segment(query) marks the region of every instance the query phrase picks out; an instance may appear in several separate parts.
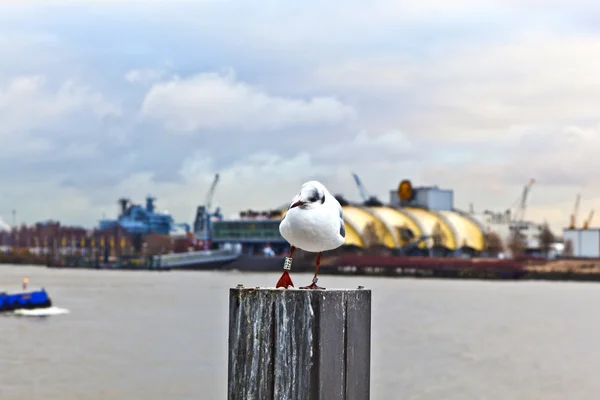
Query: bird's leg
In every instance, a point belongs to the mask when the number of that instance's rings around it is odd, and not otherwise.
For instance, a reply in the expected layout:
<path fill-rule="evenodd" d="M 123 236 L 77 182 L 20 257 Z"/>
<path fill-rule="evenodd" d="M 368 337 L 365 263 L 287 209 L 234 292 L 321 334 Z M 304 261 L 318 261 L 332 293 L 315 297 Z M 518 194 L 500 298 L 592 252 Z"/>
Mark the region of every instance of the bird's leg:
<path fill-rule="evenodd" d="M 322 252 L 319 252 L 319 253 L 316 260 L 316 267 L 315 274 L 312 281 L 311 285 L 303 287 L 300 287 L 300 289 L 324 289 L 326 288 L 320 287 L 316 284 L 318 280 L 318 271 L 320 263 L 321 256 Z"/>
<path fill-rule="evenodd" d="M 276 284 L 276 288 L 282 287 L 287 288 L 294 286 L 288 271 L 291 270 L 292 257 L 294 252 L 296 248 L 292 245 L 290 248 L 290 251 L 288 257 L 286 257 L 284 265 L 284 271 L 282 275 Z"/>

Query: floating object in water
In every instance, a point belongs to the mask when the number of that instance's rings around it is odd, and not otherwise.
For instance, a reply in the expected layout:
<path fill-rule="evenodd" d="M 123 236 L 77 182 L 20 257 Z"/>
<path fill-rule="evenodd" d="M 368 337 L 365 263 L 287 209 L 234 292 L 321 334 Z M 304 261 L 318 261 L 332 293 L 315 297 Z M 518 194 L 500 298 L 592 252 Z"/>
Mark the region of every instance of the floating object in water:
<path fill-rule="evenodd" d="M 19 310 L 30 310 L 47 308 L 52 307 L 52 302 L 43 287 L 41 290 L 14 294 L 8 294 L 4 292 L 0 292 L 0 312 L 9 312 Z"/>

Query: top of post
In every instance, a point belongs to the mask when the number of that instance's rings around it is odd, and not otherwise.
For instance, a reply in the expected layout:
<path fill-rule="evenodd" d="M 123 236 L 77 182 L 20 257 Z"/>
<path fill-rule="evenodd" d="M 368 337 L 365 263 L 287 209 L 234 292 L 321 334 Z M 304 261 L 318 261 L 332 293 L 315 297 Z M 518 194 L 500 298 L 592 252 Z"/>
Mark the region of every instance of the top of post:
<path fill-rule="evenodd" d="M 256 291 L 283 292 L 289 291 L 298 292 L 317 292 L 319 293 L 336 292 L 367 291 L 371 290 L 366 288 L 360 284 L 356 289 L 350 288 L 336 288 L 314 289 L 302 289 L 293 287 L 287 288 L 266 287 L 254 286 L 246 286 L 242 284 L 237 284 L 236 287 L 230 289 L 232 290 L 243 291 Z"/>

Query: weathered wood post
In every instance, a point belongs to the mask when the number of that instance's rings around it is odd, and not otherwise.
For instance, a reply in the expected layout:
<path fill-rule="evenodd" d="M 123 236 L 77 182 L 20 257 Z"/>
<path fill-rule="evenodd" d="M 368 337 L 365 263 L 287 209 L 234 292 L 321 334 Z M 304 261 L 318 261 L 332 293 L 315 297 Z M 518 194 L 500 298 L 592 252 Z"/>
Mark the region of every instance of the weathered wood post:
<path fill-rule="evenodd" d="M 306 290 L 297 289 L 247 288 L 239 286 L 230 290 L 228 393 L 228 400 L 369 400 L 370 393 L 371 291 L 360 287 L 354 290 L 348 289 Z"/>

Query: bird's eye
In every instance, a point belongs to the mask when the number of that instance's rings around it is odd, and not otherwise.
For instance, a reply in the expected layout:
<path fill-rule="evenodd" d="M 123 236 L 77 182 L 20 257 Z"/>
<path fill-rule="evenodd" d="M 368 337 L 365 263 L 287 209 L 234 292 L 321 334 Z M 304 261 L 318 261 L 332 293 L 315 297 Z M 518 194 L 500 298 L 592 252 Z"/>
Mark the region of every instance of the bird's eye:
<path fill-rule="evenodd" d="M 317 189 L 311 191 L 309 196 L 308 197 L 308 201 L 312 203 L 316 202 L 320 199 L 320 195 Z"/>

